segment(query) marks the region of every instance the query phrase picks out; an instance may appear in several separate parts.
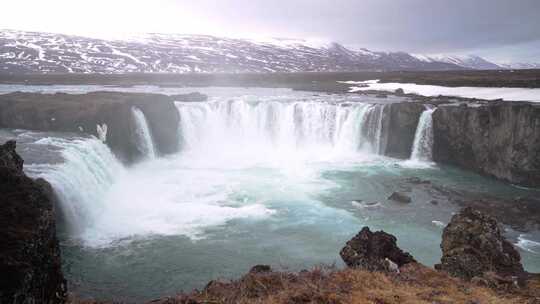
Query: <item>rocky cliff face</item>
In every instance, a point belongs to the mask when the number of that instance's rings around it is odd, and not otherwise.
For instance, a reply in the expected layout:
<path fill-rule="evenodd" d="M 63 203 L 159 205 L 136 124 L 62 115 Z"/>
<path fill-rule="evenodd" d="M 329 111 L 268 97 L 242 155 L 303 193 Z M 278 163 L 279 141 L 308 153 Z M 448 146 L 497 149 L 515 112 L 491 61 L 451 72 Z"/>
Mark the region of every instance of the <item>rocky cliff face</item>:
<path fill-rule="evenodd" d="M 179 115 L 174 104 L 174 100 L 181 100 L 182 96 L 178 95 L 173 98 L 166 95 L 104 92 L 94 92 L 77 95 L 60 93 L 54 94 L 14 93 L 0 96 L 0 127 L 50 131 L 82 132 L 98 136 L 97 125 L 107 124 L 107 131 L 106 142 L 121 159 L 130 162 L 140 157 L 139 152 L 136 148 L 135 138 L 133 134 L 135 124 L 131 112 L 131 106 L 137 106 L 143 111 L 150 126 L 158 152 L 162 154 L 177 152 L 179 144 L 178 128 L 179 122 Z"/>
<path fill-rule="evenodd" d="M 386 108 L 385 119 L 387 120 L 388 132 L 387 145 L 386 143 L 385 155 L 395 157 L 404 158 L 408 158 L 410 157 L 415 134 L 420 115 L 425 109 L 424 104 L 417 102 L 407 102 L 405 103 L 397 103 L 389 104 Z"/>
<path fill-rule="evenodd" d="M 433 157 L 436 162 L 448 163 L 514 183 L 534 187 L 540 187 L 540 105 L 528 103 L 508 102 L 491 102 L 486 104 L 466 105 L 441 105 L 433 114 L 434 142 Z"/>
<path fill-rule="evenodd" d="M 52 188 L 45 180 L 31 180 L 22 171 L 23 161 L 15 151 L 16 145 L 14 141 L 10 141 L 0 146 L 0 222 L 3 226 L 0 230 L 0 291 L 0 303 L 64 303 L 66 294 L 66 283 L 61 271 L 60 251 L 56 236 L 55 213 Z"/>

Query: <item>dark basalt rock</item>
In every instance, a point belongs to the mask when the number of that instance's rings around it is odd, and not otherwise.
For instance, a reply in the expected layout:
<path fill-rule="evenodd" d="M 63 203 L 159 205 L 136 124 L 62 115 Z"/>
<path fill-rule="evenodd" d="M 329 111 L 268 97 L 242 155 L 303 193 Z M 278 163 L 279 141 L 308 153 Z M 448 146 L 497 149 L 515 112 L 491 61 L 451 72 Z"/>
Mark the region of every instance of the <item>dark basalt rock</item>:
<path fill-rule="evenodd" d="M 540 105 L 521 102 L 496 102 L 480 103 L 468 106 L 442 105 L 433 113 L 433 128 L 434 136 L 433 157 L 434 161 L 451 164 L 486 175 L 491 176 L 517 184 L 534 187 L 540 187 Z"/>
<path fill-rule="evenodd" d="M 179 140 L 178 129 L 180 118 L 174 104 L 174 99 L 167 95 L 113 92 L 95 92 L 84 94 L 69 94 L 61 93 L 53 94 L 19 93 L 0 95 L 0 127 L 47 131 L 82 132 L 97 136 L 97 125 L 107 124 L 108 128 L 106 142 L 119 158 L 127 162 L 131 162 L 141 156 L 136 147 L 134 132 L 135 128 L 135 123 L 132 116 L 131 107 L 136 106 L 144 113 L 150 127 L 158 152 L 162 154 L 170 154 L 179 150 Z M 188 98 L 195 98 L 188 94 Z M 181 98 L 182 94 L 176 97 Z"/>
<path fill-rule="evenodd" d="M 347 266 L 360 268 L 372 271 L 388 271 L 388 264 L 384 259 L 389 259 L 400 267 L 409 263 L 416 262 L 414 258 L 408 253 L 401 250 L 396 244 L 396 237 L 383 231 L 371 232 L 368 227 L 364 227 L 357 235 L 347 242 L 344 248 L 340 251 L 340 255 Z"/>
<path fill-rule="evenodd" d="M 171 154 L 177 152 L 179 149 L 179 139 L 178 128 L 180 120 L 179 114 L 174 104 L 169 96 L 152 94 L 152 95 L 143 94 L 145 95 L 137 95 L 130 98 L 128 104 L 136 106 L 144 113 L 152 133 L 152 137 L 155 144 L 161 154 Z"/>
<path fill-rule="evenodd" d="M 174 101 L 189 102 L 203 102 L 208 100 L 208 96 L 204 94 L 197 92 L 191 92 L 193 93 L 181 94 L 172 95 L 170 96 Z"/>
<path fill-rule="evenodd" d="M 272 270 L 271 266 L 267 265 L 255 265 L 250 269 L 249 273 L 262 273 L 271 272 Z"/>
<path fill-rule="evenodd" d="M 411 203 L 412 199 L 407 195 L 401 192 L 394 192 L 387 198 L 390 200 L 403 203 Z"/>
<path fill-rule="evenodd" d="M 66 282 L 61 271 L 61 264 L 59 246 L 56 235 L 55 218 L 52 187 L 43 179 L 33 180 L 25 175 L 22 170 L 23 161 L 15 151 L 16 142 L 10 141 L 0 147 L 0 222 L 3 226 L 0 230 L 0 303 L 46 303 L 51 304 L 64 303 L 66 295 Z"/>
<path fill-rule="evenodd" d="M 384 119 L 388 120 L 386 124 L 388 127 L 386 148 L 385 151 L 385 155 L 395 157 L 406 159 L 410 157 L 415 134 L 420 115 L 426 109 L 422 103 L 414 102 L 405 102 L 403 103 L 394 103 L 386 105 L 388 112 Z"/>
<path fill-rule="evenodd" d="M 501 229 L 495 219 L 469 207 L 464 209 L 459 213 L 453 216 L 450 222 L 444 230 L 442 238 L 441 248 L 443 253 L 441 260 L 441 264 L 436 265 L 436 268 L 447 272 L 454 276 L 469 280 L 475 277 L 481 277 L 489 272 L 493 272 L 502 277 L 513 276 L 519 277 L 524 274 L 524 270 L 520 261 L 520 256 L 518 251 L 503 237 Z"/>
<path fill-rule="evenodd" d="M 406 183 L 407 182 L 411 184 L 417 185 L 426 184 L 430 184 L 431 182 L 432 181 L 420 179 L 419 177 L 410 177 L 406 179 Z"/>

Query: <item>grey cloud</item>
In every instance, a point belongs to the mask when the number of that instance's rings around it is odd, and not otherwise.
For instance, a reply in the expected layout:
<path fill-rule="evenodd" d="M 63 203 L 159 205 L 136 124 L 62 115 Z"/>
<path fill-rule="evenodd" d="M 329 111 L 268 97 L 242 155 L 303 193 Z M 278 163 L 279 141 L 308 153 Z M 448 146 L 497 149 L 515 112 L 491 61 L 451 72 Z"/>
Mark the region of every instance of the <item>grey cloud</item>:
<path fill-rule="evenodd" d="M 456 52 L 479 49 L 487 49 L 531 42 L 540 39 L 540 0 L 456 0 L 452 1 L 434 0 L 372 0 L 362 1 L 346 0 L 324 1 L 319 0 L 279 1 L 222 1 L 218 2 L 202 0 L 194 3 L 178 3 L 185 8 L 195 10 L 218 22 L 231 33 L 243 33 L 251 29 L 268 35 L 303 37 L 320 37 L 345 43 L 364 46 L 368 48 L 386 50 L 398 50 L 427 53 Z"/>

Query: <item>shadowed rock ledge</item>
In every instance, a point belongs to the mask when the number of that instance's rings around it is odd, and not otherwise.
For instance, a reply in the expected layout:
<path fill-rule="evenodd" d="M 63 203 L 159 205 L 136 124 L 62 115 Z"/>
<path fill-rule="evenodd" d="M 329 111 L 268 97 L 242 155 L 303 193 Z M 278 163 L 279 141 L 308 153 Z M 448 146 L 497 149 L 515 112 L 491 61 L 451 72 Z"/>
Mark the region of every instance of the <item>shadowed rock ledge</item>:
<path fill-rule="evenodd" d="M 142 156 L 137 149 L 134 135 L 135 123 L 131 111 L 131 107 L 136 106 L 144 113 L 150 127 L 157 150 L 161 154 L 169 154 L 179 151 L 179 138 L 178 129 L 180 118 L 173 101 L 197 101 L 204 100 L 207 96 L 199 94 L 174 95 L 174 97 L 160 94 L 127 93 L 119 92 L 94 92 L 83 94 L 68 94 L 62 93 L 50 94 L 28 93 L 15 92 L 10 94 L 0 95 L 0 128 L 14 128 L 44 131 L 82 132 L 93 135 L 98 136 L 97 125 L 107 124 L 106 142 L 119 158 L 127 162 L 131 162 Z"/>
<path fill-rule="evenodd" d="M 61 269 L 60 251 L 56 234 L 55 213 L 52 188 L 44 179 L 32 180 L 23 173 L 23 161 L 15 151 L 16 144 L 13 140 L 0 146 L 0 222 L 2 226 L 0 233 L 0 303 L 44 303 L 49 304 L 64 303 L 66 295 L 66 284 Z"/>
<path fill-rule="evenodd" d="M 540 187 L 540 105 L 531 103 L 498 101 L 485 103 L 440 105 L 433 114 L 433 126 L 434 138 L 433 155 L 434 161 L 454 165 L 516 184 L 533 187 Z"/>

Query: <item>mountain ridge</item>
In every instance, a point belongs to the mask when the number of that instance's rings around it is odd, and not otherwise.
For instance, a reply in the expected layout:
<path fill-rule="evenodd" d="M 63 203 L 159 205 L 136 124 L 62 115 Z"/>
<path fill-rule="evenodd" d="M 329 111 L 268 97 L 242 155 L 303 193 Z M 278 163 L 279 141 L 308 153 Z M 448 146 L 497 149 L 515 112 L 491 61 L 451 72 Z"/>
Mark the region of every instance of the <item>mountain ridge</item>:
<path fill-rule="evenodd" d="M 330 72 L 421 70 L 503 69 L 508 68 L 495 64 L 477 56 L 470 56 L 466 58 L 417 55 L 401 52 L 384 52 L 349 48 L 336 42 L 320 43 L 299 39 L 274 38 L 265 40 L 228 38 L 206 35 L 162 34 L 156 33 L 139 35 L 124 39 L 111 40 L 61 34 L 10 30 L 0 30 L 0 73 L 103 73 L 107 74 L 122 73 L 203 73 Z"/>

